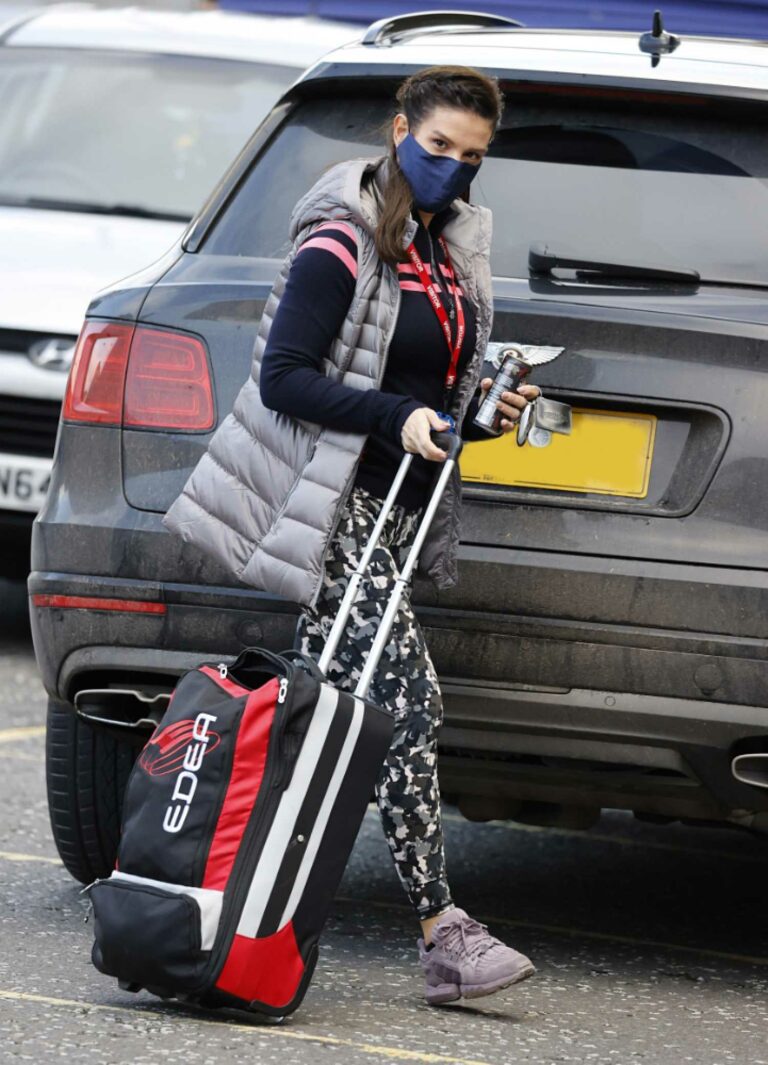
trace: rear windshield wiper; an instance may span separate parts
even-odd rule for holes
[[[554,249],[548,243],[536,242],[529,247],[529,273],[538,276],[548,276],[556,269],[571,269],[576,271],[579,278],[583,280],[609,278],[618,278],[698,284],[700,280],[700,273],[691,269],[672,269],[647,263],[619,264],[574,257],[571,253]]]
[[[191,217],[188,213],[176,212],[154,209],[135,204],[107,203],[92,201],[84,201],[32,196],[26,197],[12,197],[0,195],[0,205],[100,214],[114,216],[134,217],[168,221],[189,222]]]

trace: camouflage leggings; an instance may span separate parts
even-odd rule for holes
[[[446,876],[437,770],[437,737],[442,718],[442,701],[438,680],[419,624],[414,616],[406,593],[369,694],[371,701],[390,710],[395,718],[394,738],[376,785],[376,796],[382,824],[400,879],[420,919],[432,916],[452,904]],[[328,671],[328,679],[341,689],[353,690],[370,649],[396,575],[404,560],[418,525],[418,513],[396,506],[390,514],[379,544],[374,553],[368,577],[362,582],[351,616],[349,628]],[[319,659],[350,577],[373,528],[381,503],[359,486],[352,491],[327,557],[324,584],[316,608],[301,615],[296,642],[305,653]]]

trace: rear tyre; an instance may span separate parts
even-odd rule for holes
[[[71,704],[50,698],[48,705],[46,744],[46,775],[49,810],[53,837],[62,862],[74,878],[85,884],[109,875],[115,867],[123,800],[128,777],[141,746],[122,742],[103,732],[95,730],[77,717]]]

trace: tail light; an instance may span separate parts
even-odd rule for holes
[[[68,420],[105,424],[121,424],[122,402],[125,374],[134,327],[128,324],[87,322],[83,326],[76,346],[64,400],[63,417]]]
[[[214,401],[206,351],[201,341],[186,334],[114,322],[87,321],[80,334],[74,356],[63,407],[63,418],[70,421],[152,428],[204,431],[214,426]]]

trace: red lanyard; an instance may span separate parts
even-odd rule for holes
[[[449,290],[453,288],[454,292],[457,320],[457,331],[455,344],[452,339],[449,318],[436,287],[436,278],[430,278],[425,265],[412,242],[407,249],[407,252],[440,323],[449,349],[450,360],[445,383],[446,389],[452,389],[456,380],[458,362],[465,334],[465,317],[460,297],[456,289],[455,275],[450,258],[446,242],[440,236],[439,241],[445,261]]]

